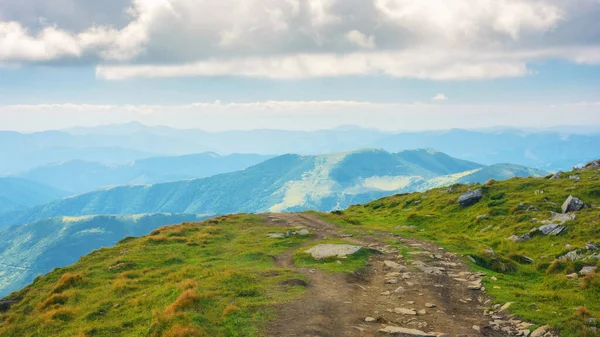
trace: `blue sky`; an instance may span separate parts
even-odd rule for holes
[[[369,0],[365,1],[313,0],[249,0],[242,6],[232,0],[195,2],[190,0],[119,0],[102,9],[76,0],[66,0],[52,6],[40,0],[26,5],[14,0],[0,4],[0,129],[27,131],[131,121],[215,130],[249,128],[324,128],[354,123],[384,129],[413,129],[457,127],[471,128],[498,125],[541,127],[565,124],[600,125],[600,1],[592,0],[555,1],[483,0],[475,3],[464,0]]]

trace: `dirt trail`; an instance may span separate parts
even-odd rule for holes
[[[291,251],[277,257],[277,265],[283,268],[291,268],[306,276],[308,287],[306,293],[301,299],[278,307],[278,318],[268,326],[267,336],[290,337],[310,337],[375,336],[379,330],[386,326],[395,326],[420,330],[440,336],[505,336],[509,333],[488,326],[491,317],[483,315],[484,304],[490,304],[481,291],[476,289],[481,276],[470,272],[457,257],[432,244],[404,238],[381,232],[368,235],[361,233],[360,237],[344,237],[337,226],[309,214],[263,214],[267,223],[278,226],[292,227],[303,226],[308,228],[314,233],[313,240],[305,245],[309,247],[325,237],[343,238],[348,242],[372,248],[383,253],[370,255],[369,265],[365,270],[352,274],[330,273],[316,269],[300,268],[293,265]],[[381,239],[394,239],[414,251],[404,257],[394,248],[382,243]],[[366,317],[375,318],[375,322],[365,322]],[[481,327],[480,332],[474,330],[473,326]],[[406,314],[394,312],[400,312],[409,309]],[[419,313],[413,316],[413,310]]]

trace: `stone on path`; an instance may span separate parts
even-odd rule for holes
[[[418,330],[399,327],[393,326],[386,326],[385,328],[378,330],[377,335],[381,336],[385,335],[386,336],[409,337],[413,336],[430,337],[436,337],[435,334],[428,333]]]
[[[367,317],[363,320],[366,322],[375,322],[376,320],[375,318],[371,317]]]
[[[411,309],[403,308],[395,308],[394,311],[395,313],[405,315],[416,316],[417,314],[417,312]]]
[[[304,252],[309,253],[313,258],[318,259],[322,259],[331,257],[335,257],[342,258],[348,255],[351,255],[359,251],[364,248],[361,246],[356,246],[345,244],[320,244],[309,249]]]
[[[544,335],[549,329],[549,326],[545,325],[547,326],[542,326],[538,328],[534,331],[531,333],[530,337],[540,337]]]

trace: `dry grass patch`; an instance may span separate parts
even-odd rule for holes
[[[62,275],[62,276],[56,285],[51,292],[54,293],[60,293],[67,289],[74,287],[82,283],[83,283],[84,279],[82,275],[80,274],[73,274],[68,272]]]
[[[67,295],[61,294],[52,294],[51,296],[38,305],[38,309],[40,310],[44,310],[48,308],[49,307],[56,305],[64,305],[67,301],[69,297]]]
[[[176,325],[172,327],[164,334],[163,333],[163,337],[198,337],[205,336],[205,334],[194,328],[186,327],[180,326],[182,325]]]

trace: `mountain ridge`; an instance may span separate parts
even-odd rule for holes
[[[425,150],[410,151],[393,154],[382,150],[369,149],[315,156],[305,155],[285,155],[276,157],[243,170],[204,178],[149,185],[117,186],[78,195],[20,212],[8,213],[0,217],[0,225],[15,225],[61,215],[75,216],[97,214],[179,213],[222,214],[237,212],[296,211],[310,209],[327,211],[346,207],[352,204],[364,202],[395,193],[422,190],[441,184],[455,183],[462,173],[482,168],[480,164],[457,159],[438,152],[432,153]],[[414,160],[427,167],[422,167],[409,161]],[[451,173],[446,176],[439,173]],[[432,179],[436,184],[428,183]]]

